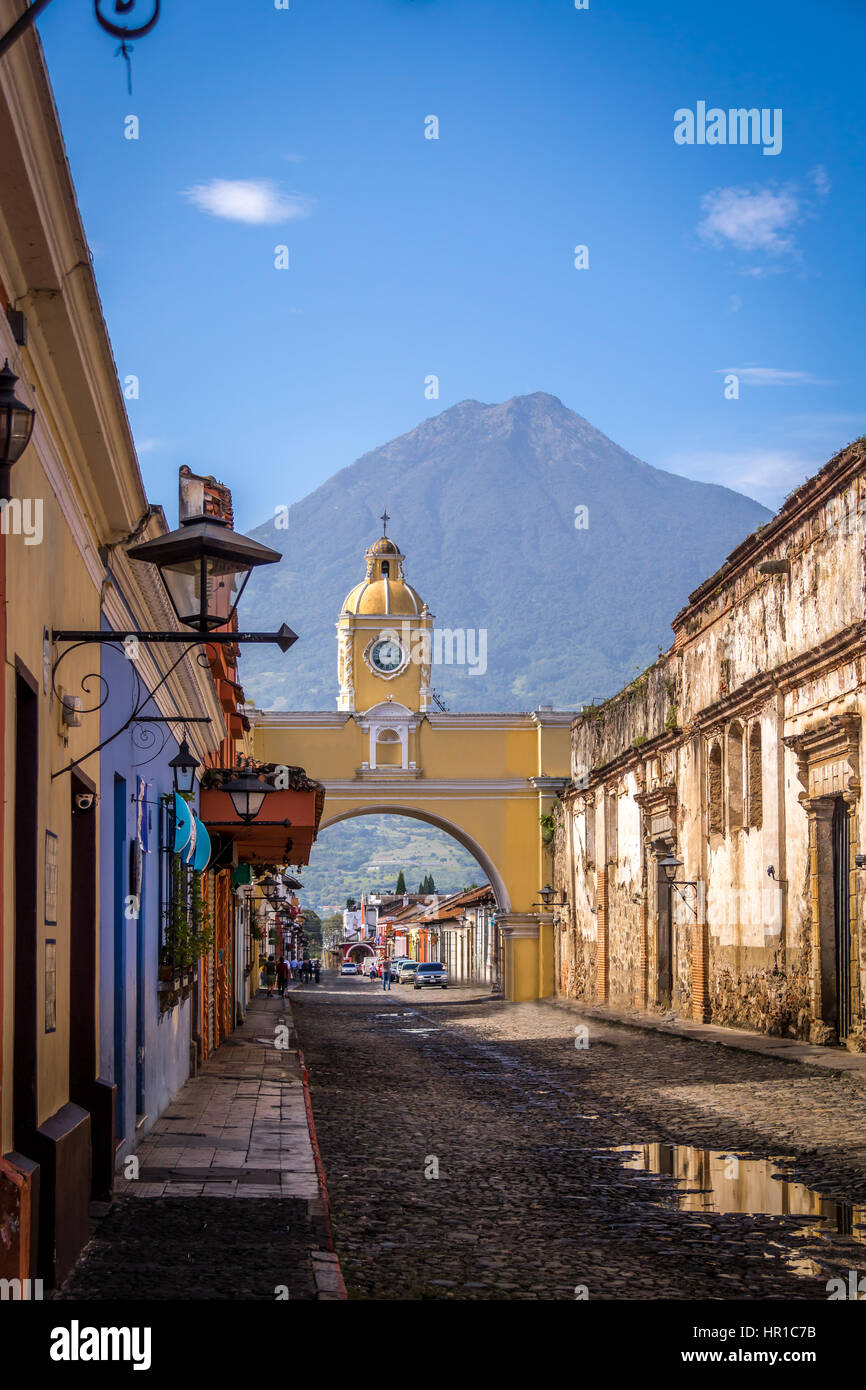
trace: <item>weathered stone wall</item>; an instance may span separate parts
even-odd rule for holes
[[[674,621],[675,647],[610,701],[585,709],[572,726],[574,786],[565,797],[574,850],[557,850],[557,870],[569,894],[568,966],[563,987],[580,997],[596,998],[599,978],[596,886],[599,870],[607,872],[607,996],[610,1004],[665,1008],[658,961],[665,882],[658,861],[671,851],[682,863],[673,900],[671,1008],[711,1021],[819,1041],[834,1041],[833,849],[828,838],[833,808],[845,804],[850,819],[853,1024],[847,1046],[866,1048],[866,934],[862,921],[866,870],[856,870],[853,854],[864,851],[861,791],[866,773],[866,546],[866,450],[859,440],[795,493],[775,519],[740,546]]]

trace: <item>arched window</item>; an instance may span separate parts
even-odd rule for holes
[[[759,829],[762,825],[762,739],[760,722],[755,722],[751,727],[748,748],[748,782],[749,804],[749,825]]]
[[[728,827],[733,830],[744,828],[744,763],[743,754],[744,750],[743,727],[736,721],[729,726],[727,737],[728,809]]]
[[[402,744],[400,735],[395,729],[383,729],[378,732],[376,742],[376,766],[400,766],[402,762]]]
[[[722,750],[720,742],[715,742],[711,747],[708,758],[708,817],[710,833],[724,834],[724,817],[722,787]]]
[[[383,578],[386,578],[390,576],[390,561],[383,561],[381,565],[381,573]]]

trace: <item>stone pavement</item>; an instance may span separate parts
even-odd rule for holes
[[[183,1087],[135,1152],[137,1173],[128,1158],[116,1181],[114,1202],[96,1208],[93,1236],[59,1298],[113,1297],[176,1298],[181,1290],[190,1297],[341,1298],[346,1296],[330,1237],[326,1195],[319,1181],[315,1143],[302,1065],[286,1002],[261,994],[251,1002],[244,1025],[233,1033]]]
[[[351,1299],[573,1299],[827,1300],[829,1280],[866,1272],[866,1094],[855,1073],[792,1065],[774,1050],[764,1054],[601,1019],[590,1019],[588,1047],[577,1046],[575,1015],[548,1002],[451,1004],[446,993],[400,990],[385,999],[359,982],[325,977],[327,995],[308,991],[292,997],[294,1017],[309,1074],[317,1132],[328,1180],[334,1235]]]
[[[145,1199],[160,1196],[214,1196],[237,1198],[285,1196],[312,1200],[319,1197],[315,1159],[308,1126],[301,1071],[288,1010],[278,995],[269,1000],[264,994],[252,1000],[244,1026],[230,1035],[208,1060],[197,1077],[188,1081],[135,1152],[141,1168],[133,1181],[117,1180],[115,1194]],[[278,1039],[292,1045],[284,1048],[274,1046]],[[277,1040],[276,1028],[286,1029]]]

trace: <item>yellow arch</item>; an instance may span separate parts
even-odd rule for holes
[[[505,882],[499,870],[481,844],[471,835],[453,822],[428,810],[403,805],[395,802],[394,804],[363,806],[338,812],[332,816],[323,818],[319,828],[319,833],[331,826],[346,820],[368,815],[398,815],[420,820],[443,831],[459,842],[476,860],[487,877],[496,900],[497,913],[511,913],[511,901]]]
[[[365,711],[305,712],[252,711],[254,756],[264,764],[301,766],[326,788],[323,827],[364,814],[398,814],[444,829],[468,850],[486,873],[497,901],[497,918],[505,945],[505,992],[512,1001],[551,995],[554,985],[554,940],[552,916],[539,907],[538,891],[552,876],[549,839],[541,825],[570,774],[570,714],[544,710],[520,714],[463,714],[413,710],[394,701],[377,703]],[[383,724],[397,731],[387,763],[378,761],[378,735]]]

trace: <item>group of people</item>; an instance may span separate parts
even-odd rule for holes
[[[275,983],[281,998],[285,996],[286,989],[292,981],[304,983],[314,980],[318,984],[320,980],[321,967],[319,959],[288,959],[281,956],[278,963],[273,957],[268,957],[265,968],[265,975],[268,997],[272,997]]]

